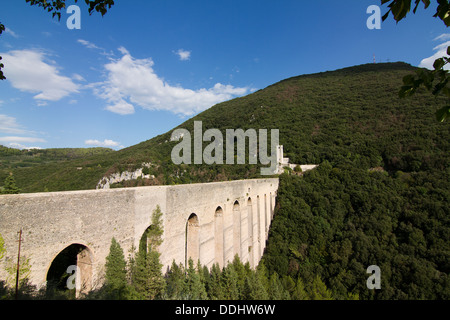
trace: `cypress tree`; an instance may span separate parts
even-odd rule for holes
[[[106,271],[105,278],[108,298],[113,299],[123,299],[125,296],[125,292],[127,285],[127,281],[126,262],[124,256],[123,250],[118,242],[112,237],[109,255],[106,258],[106,263],[105,267]]]

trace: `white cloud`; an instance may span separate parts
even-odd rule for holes
[[[127,50],[123,47],[119,49],[123,56],[119,59],[110,59],[110,63],[105,65],[107,81],[101,83],[97,83],[94,88],[94,92],[101,98],[106,100],[109,104],[105,109],[122,115],[134,113],[136,105],[148,110],[164,110],[183,115],[191,115],[195,113],[200,112],[216,104],[244,94],[248,93],[249,88],[239,88],[229,85],[225,85],[218,83],[211,88],[207,89],[204,88],[196,90],[186,89],[179,86],[173,86],[164,81],[154,72],[153,67],[154,63],[151,58],[145,59],[134,59]]]
[[[436,59],[444,57],[448,57],[447,52],[447,47],[450,46],[450,34],[443,34],[433,39],[436,40],[445,41],[447,42],[442,43],[432,49],[436,52],[431,56],[429,57],[424,59],[420,62],[419,67],[434,70],[434,69],[433,65]],[[450,70],[450,66],[448,65],[447,65],[443,68],[446,70]]]
[[[16,135],[36,135],[33,131],[26,130],[19,124],[17,122],[15,118],[0,113],[0,132],[3,133]],[[21,149],[35,149],[40,147],[28,147],[22,144],[25,143],[41,143],[46,142],[45,140],[40,138],[34,137],[12,136],[5,136],[0,138],[0,144],[5,145],[12,148]]]
[[[106,52],[106,50],[104,48],[100,47],[93,43],[89,41],[82,39],[78,39],[77,42],[81,44],[87,48],[90,49],[100,50],[102,55],[107,56],[113,56],[113,53],[111,52]]]
[[[74,80],[81,81],[87,81],[80,75],[75,73],[75,74],[72,75],[72,77]]]
[[[75,92],[78,92],[78,86],[68,77],[60,75],[57,67],[44,62],[45,54],[41,52],[32,50],[14,50],[7,53],[2,53],[4,61],[4,72],[8,81],[10,81],[13,87],[25,92],[38,93],[33,98],[37,100],[57,101]]]
[[[128,103],[122,99],[111,105],[108,105],[105,109],[114,113],[120,114],[121,115],[125,115],[134,114],[135,111],[134,106]]]
[[[15,118],[2,114],[0,114],[0,132],[6,133],[9,134],[23,134],[27,132],[26,130],[25,130],[17,123]]]
[[[174,53],[178,55],[180,60],[183,61],[190,60],[191,51],[183,50],[184,49],[180,49]]]
[[[445,41],[450,40],[450,34],[441,34],[441,35],[436,37],[436,38],[433,39],[433,41]]]
[[[0,137],[0,143],[43,143],[47,141],[45,140],[40,138],[32,137],[28,137],[10,136],[6,136],[4,137]]]
[[[22,144],[18,143],[10,143],[9,142],[8,147],[18,149],[24,149],[28,150],[33,149],[43,149],[39,147],[28,147]]]
[[[93,43],[86,40],[80,39],[78,39],[77,42],[81,44],[90,49],[103,49],[99,47]]]
[[[120,143],[112,140],[106,139],[103,141],[102,141],[91,139],[87,140],[85,142],[86,145],[104,147],[117,147],[121,144]]]
[[[118,48],[119,52],[123,54],[124,55],[128,55],[130,54],[128,50],[122,46]]]
[[[5,28],[5,34],[8,34],[15,38],[19,38],[19,37],[14,31],[9,28]]]

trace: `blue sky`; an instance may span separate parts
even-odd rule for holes
[[[90,17],[83,0],[77,3],[81,10],[81,30],[67,29],[66,21],[71,15],[63,12],[60,21],[38,7],[29,5],[23,0],[2,2],[0,19],[7,29],[0,37],[0,54],[3,58],[6,81],[0,81],[0,144],[17,148],[43,148],[107,146],[117,150],[150,139],[171,129],[189,118],[219,102],[249,94],[288,77],[331,70],[372,62],[374,54],[377,62],[402,61],[418,66],[430,66],[436,55],[449,45],[450,34],[441,21],[432,17],[435,5],[426,10],[421,6],[417,13],[396,24],[391,17],[381,24],[381,29],[369,30],[366,25],[368,6],[381,4],[378,0],[311,1],[289,0],[274,1],[260,0],[205,1],[201,0],[118,0],[104,17],[95,12]]]

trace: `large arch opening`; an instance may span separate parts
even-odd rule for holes
[[[215,226],[215,233],[214,237],[215,241],[215,262],[218,263],[221,268],[224,266],[224,259],[225,261],[224,252],[224,238],[223,215],[223,210],[220,206],[216,208],[215,213],[215,220],[214,218]]]
[[[186,269],[188,266],[188,262],[191,257],[195,265],[200,257],[199,242],[199,222],[198,217],[194,212],[189,217],[186,226],[186,233],[185,256],[185,263]]]
[[[92,254],[89,248],[81,244],[71,244],[60,252],[53,260],[48,270],[46,278],[47,284],[46,288],[49,295],[58,295],[60,294],[68,296],[70,298],[77,298],[82,294],[87,293],[92,290],[93,267],[93,259]]]
[[[139,252],[147,253],[148,252],[150,248],[155,248],[155,244],[153,242],[152,244],[152,239],[151,234],[155,227],[153,226],[155,225],[150,225],[144,232],[139,242]]]

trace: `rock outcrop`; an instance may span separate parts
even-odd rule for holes
[[[110,186],[113,184],[119,183],[124,181],[135,180],[139,178],[146,179],[154,179],[155,177],[154,175],[144,174],[144,168],[150,168],[152,163],[143,163],[141,168],[139,168],[132,172],[126,171],[115,173],[107,177],[103,177],[97,184],[96,189],[110,189]]]

